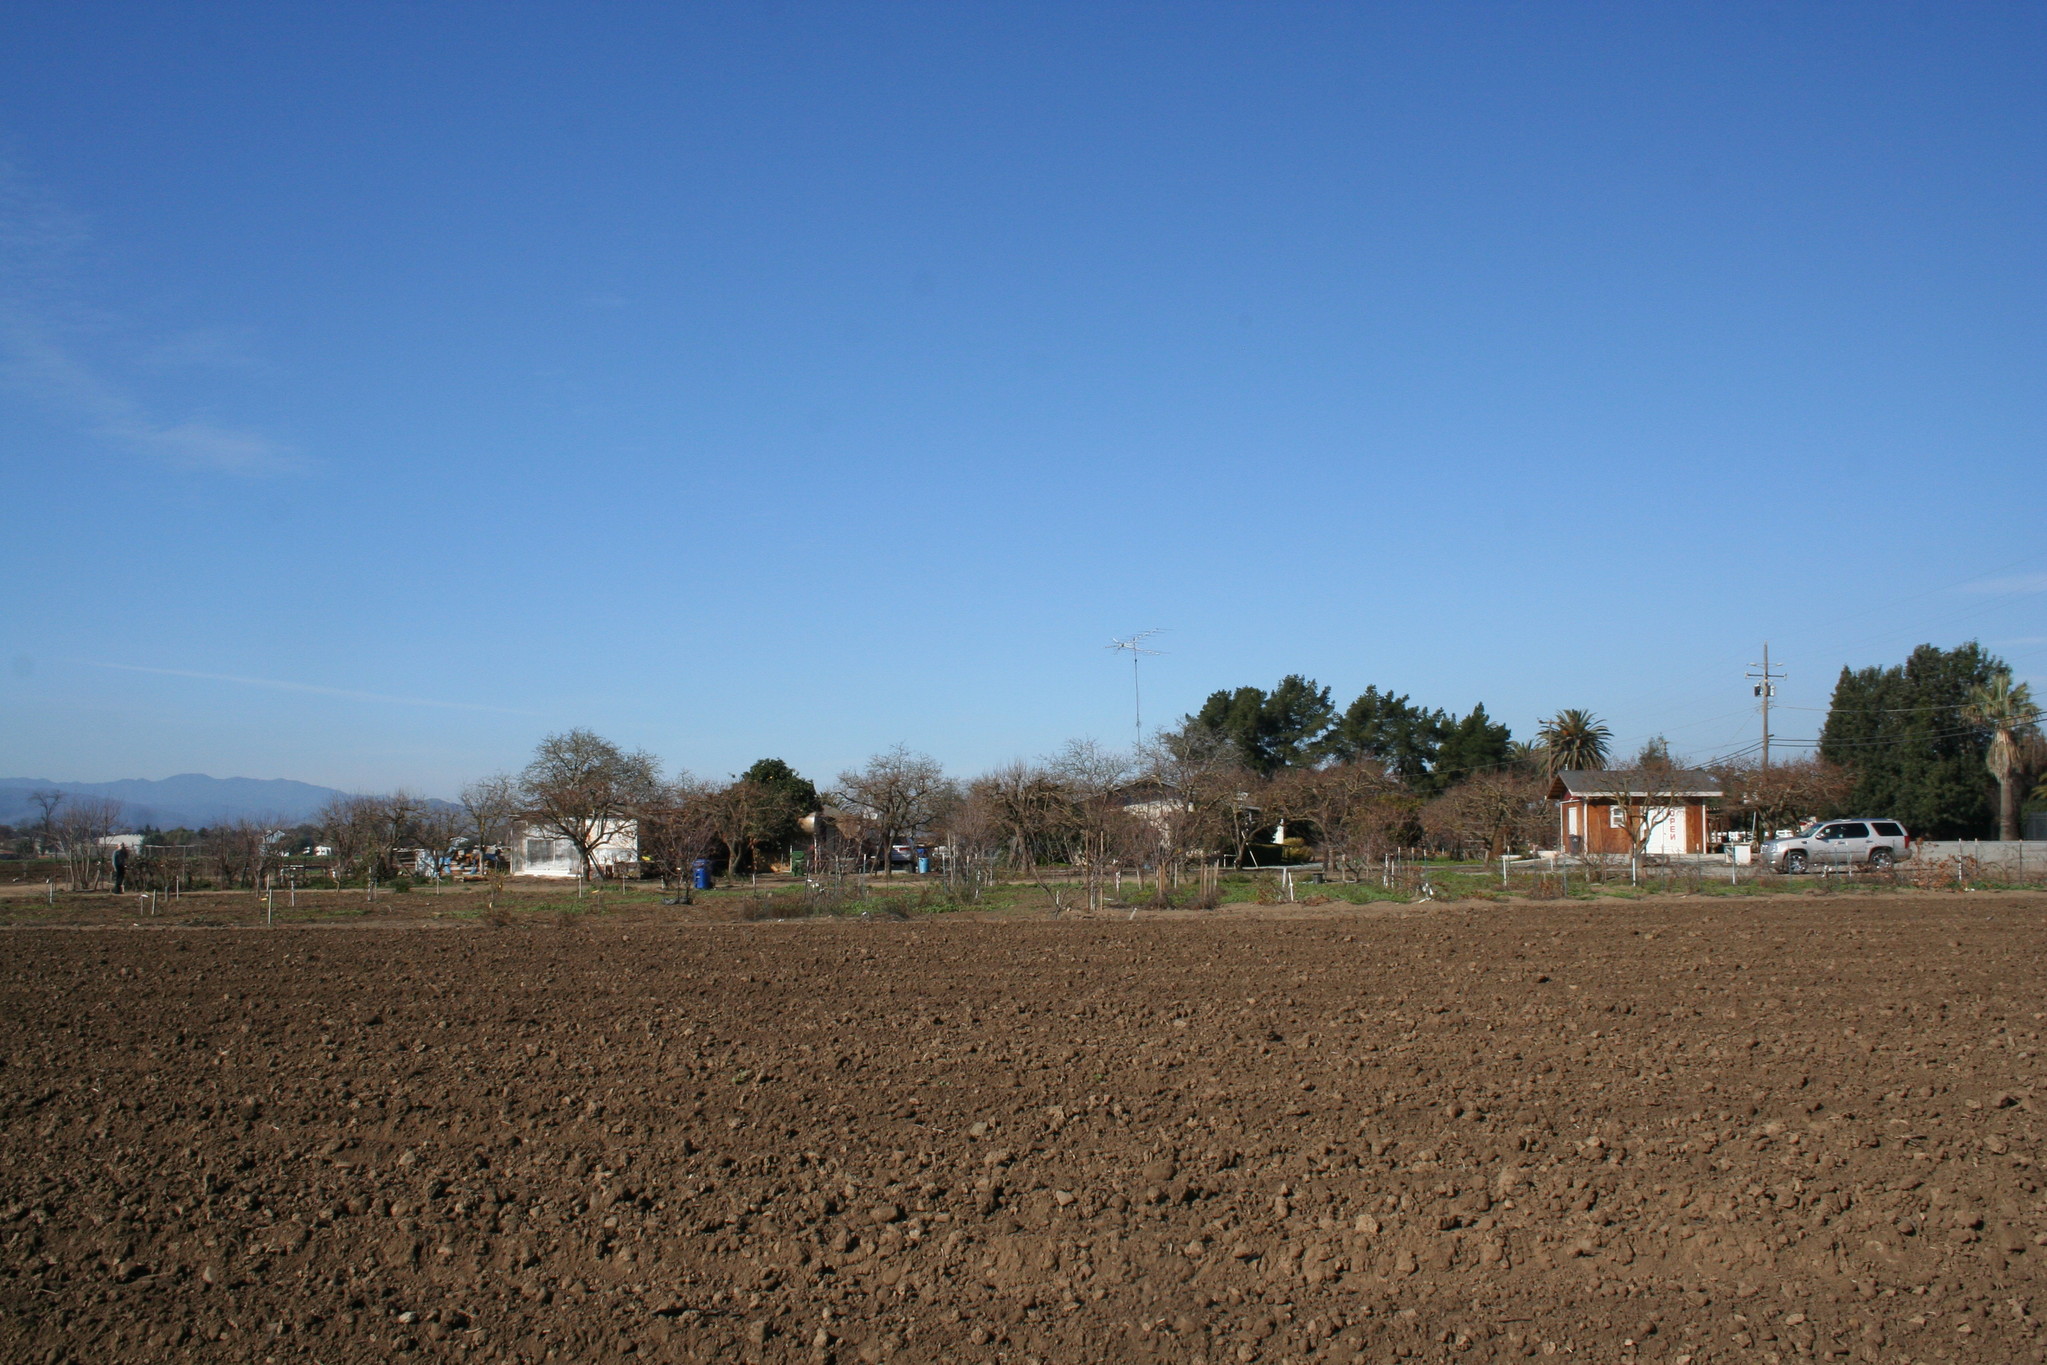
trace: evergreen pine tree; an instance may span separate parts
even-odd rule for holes
[[[1986,728],[1965,715],[1972,689],[1985,684],[2006,667],[1973,641],[1950,651],[1928,644],[1917,647],[1902,666],[1842,669],[1821,736],[1819,755],[1854,771],[1855,783],[1849,804],[1856,815],[1897,817],[1916,837],[1937,838],[1993,838],[1995,807],[1985,757],[1990,738]]]

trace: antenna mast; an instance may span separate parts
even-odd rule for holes
[[[1140,632],[1130,637],[1114,639],[1106,648],[1115,651],[1127,651],[1131,656],[1133,669],[1134,729],[1141,739],[1141,687],[1137,668],[1142,655],[1160,655],[1165,652],[1144,647],[1144,640],[1163,632],[1161,627]]]

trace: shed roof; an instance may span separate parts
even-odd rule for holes
[[[1723,795],[1722,783],[1716,775],[1705,770],[1661,769],[1630,769],[1626,770],[1567,770],[1553,775],[1548,794],[1551,800],[1597,798],[1713,798]]]

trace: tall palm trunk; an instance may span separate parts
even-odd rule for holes
[[[2014,683],[2009,669],[2001,669],[1986,682],[1973,687],[1962,713],[1965,720],[1989,729],[1990,733],[1984,761],[1999,784],[1999,820],[2001,841],[2015,841],[2021,838],[2017,796],[2017,778],[2025,765],[2021,757],[2038,747],[2040,713],[2026,684]]]
[[[2022,837],[2019,813],[2017,766],[2008,755],[1995,768],[1995,775],[1999,783],[1999,837],[2001,841],[2019,841]]]

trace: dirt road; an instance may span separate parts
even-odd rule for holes
[[[2038,1183],[2047,896],[1951,895],[1590,906],[1564,903],[1140,922],[898,923],[12,930],[0,974],[0,1357],[44,1361],[268,1360],[1281,1361],[1490,1360],[1555,1355],[1598,1361],[2040,1361],[2047,1211]]]

